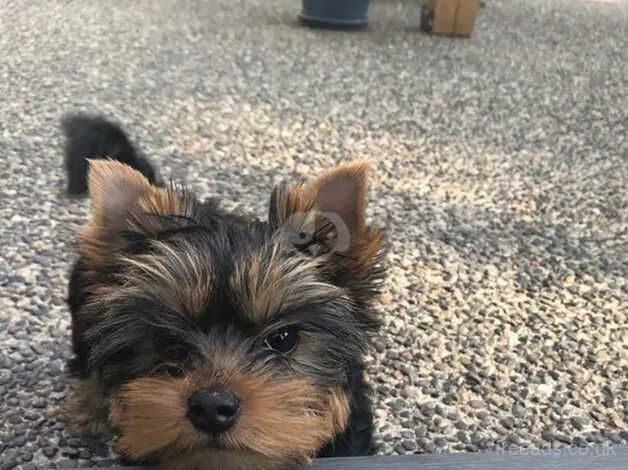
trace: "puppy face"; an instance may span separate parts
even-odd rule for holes
[[[223,212],[213,202],[199,203],[186,191],[152,187],[140,173],[114,161],[93,161],[90,176],[90,189],[93,206],[93,218],[80,237],[78,273],[72,297],[80,299],[73,309],[74,341],[83,377],[96,376],[106,395],[110,423],[119,433],[119,450],[132,459],[156,459],[178,469],[204,465],[217,468],[279,468],[305,462],[346,426],[350,409],[349,370],[361,360],[369,332],[378,325],[370,304],[383,279],[381,232],[367,226],[364,219],[367,167],[361,162],[338,167],[307,185],[283,186],[272,192],[268,220],[262,222]]]

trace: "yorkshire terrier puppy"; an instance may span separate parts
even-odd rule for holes
[[[267,220],[258,220],[222,210],[216,201],[201,202],[183,188],[155,186],[141,173],[118,161],[98,159],[89,164],[89,189],[93,215],[78,239],[79,258],[72,271],[68,299],[72,315],[74,392],[68,398],[70,422],[91,435],[112,429],[118,436],[117,449],[125,458],[153,463],[167,469],[273,470],[295,468],[314,457],[363,455],[372,452],[372,417],[364,376],[363,355],[379,322],[372,305],[384,280],[383,232],[366,224],[367,164],[361,161],[341,165],[306,184],[281,185],[271,192]]]

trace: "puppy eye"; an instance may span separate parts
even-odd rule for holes
[[[276,330],[266,337],[265,341],[265,345],[272,350],[285,354],[291,352],[297,345],[299,338],[298,332],[296,328],[292,326],[288,326]]]

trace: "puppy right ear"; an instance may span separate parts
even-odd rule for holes
[[[175,215],[189,217],[192,210],[191,200],[185,192],[178,191],[173,188],[161,188],[153,186],[140,172],[118,161],[97,159],[90,161],[88,181],[92,207],[92,217],[80,237],[79,250],[87,262],[99,263],[106,260],[127,244],[124,233],[137,228],[137,222],[144,214],[163,216]]]

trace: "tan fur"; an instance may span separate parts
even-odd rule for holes
[[[343,432],[347,425],[348,424],[350,412],[349,399],[346,393],[340,389],[336,389],[331,392],[329,396],[328,406],[329,412],[330,424],[334,431],[334,435]]]
[[[241,463],[252,459],[276,463],[288,463],[305,462],[332,437],[346,426],[348,418],[348,400],[344,392],[333,390],[330,395],[320,391],[306,378],[278,381],[262,374],[248,374],[239,370],[231,359],[222,356],[210,371],[198,371],[195,375],[184,378],[142,378],[124,385],[111,404],[111,422],[121,433],[117,448],[125,455],[137,459],[156,454],[166,459],[183,452],[192,456],[205,452],[207,456],[216,452],[208,447],[209,437],[197,431],[186,418],[188,397],[195,391],[200,389],[231,390],[241,398],[241,414],[233,429],[222,435],[216,444],[223,449],[221,464],[231,461],[234,469],[244,468]]]
[[[151,191],[139,200],[139,205],[143,211],[153,214],[166,215],[170,215],[191,216],[190,210],[191,206],[188,200],[171,188],[163,188],[151,187]]]
[[[150,455],[170,446],[185,451],[206,443],[206,437],[196,431],[186,417],[187,407],[185,401],[189,385],[185,380],[170,378],[143,378],[127,383],[111,402],[110,417],[111,425],[122,433],[118,443],[118,450],[123,454],[137,459]]]
[[[346,256],[346,263],[352,263],[358,266],[363,266],[369,264],[381,254],[384,241],[384,235],[380,229],[367,228],[360,236],[356,237],[350,251],[350,256]]]
[[[306,213],[313,209],[313,200],[305,194],[303,187],[298,185],[285,188],[278,196],[275,202],[275,206],[271,211],[277,219],[273,221],[276,225],[280,225],[284,223],[296,213]]]
[[[329,170],[309,184],[304,187],[304,200],[310,199],[314,201],[314,206],[321,211],[338,212],[348,226],[352,233],[359,233],[363,231],[365,226],[365,219],[366,199],[368,187],[369,164],[368,160],[357,160],[339,165]],[[339,201],[336,193],[338,189],[344,189],[349,194],[344,194],[351,200]],[[337,207],[342,209],[336,211]]]
[[[214,449],[201,449],[180,455],[165,456],[158,465],[158,468],[162,470],[294,470],[297,465],[304,462],[297,461],[293,462],[288,462],[263,456],[259,454],[244,451],[236,452],[228,450]]]
[[[82,435],[97,437],[106,434],[109,430],[106,398],[96,376],[92,375],[91,377],[85,380],[80,380],[76,379],[71,382],[71,391],[65,403],[66,409],[64,414],[68,417],[69,427],[72,432]]]
[[[151,243],[153,249],[150,255],[142,255],[120,258],[129,268],[119,276],[125,281],[126,288],[133,286],[138,295],[147,296],[158,299],[174,311],[182,315],[200,315],[210,300],[212,292],[212,279],[211,266],[207,260],[199,258],[198,251],[190,247],[180,246],[176,249],[165,243],[156,241]]]
[[[89,183],[90,196],[92,201],[92,218],[79,237],[79,251],[89,265],[96,265],[111,258],[115,253],[115,248],[120,242],[119,231],[132,227],[135,214],[144,212],[157,215],[171,215],[190,216],[191,202],[172,188],[160,188],[152,186],[142,174],[127,165],[111,160],[95,160],[90,162]]]
[[[89,190],[92,203],[92,219],[82,232],[79,241],[79,251],[87,262],[97,264],[111,255],[111,246],[119,241],[115,232],[121,222],[125,222],[128,209],[132,202],[136,201],[149,192],[151,187],[149,182],[142,174],[128,166],[114,160],[95,160],[90,162],[90,169],[88,179]],[[110,201],[114,195],[119,203],[114,205]]]
[[[298,305],[323,299],[344,298],[344,292],[339,288],[320,279],[317,274],[323,265],[323,259],[295,255],[281,256],[281,243],[274,243],[268,246],[262,247],[260,251],[236,266],[230,280],[230,286],[233,291],[238,293],[238,301],[246,315],[253,321],[261,323],[268,321],[271,317]]]
[[[264,455],[254,451],[243,450],[239,451],[215,449],[201,449],[181,454],[172,454],[171,458],[165,458],[159,466],[165,470],[219,469],[224,470],[282,470],[294,469],[296,465],[310,463],[310,456],[304,456],[282,457]],[[329,395],[325,427],[333,430],[331,436],[340,433],[346,428],[349,417],[349,405],[348,398],[345,392],[341,390],[333,390]],[[287,448],[290,444],[288,441],[284,441]],[[282,429],[283,433],[287,429]]]
[[[125,207],[115,207],[111,205],[110,200],[127,201],[131,202],[139,199],[151,191],[151,186],[148,180],[138,171],[120,162],[112,160],[92,160],[90,164],[88,182],[92,207],[92,218],[102,223],[110,221],[112,215],[108,210],[124,210]]]

